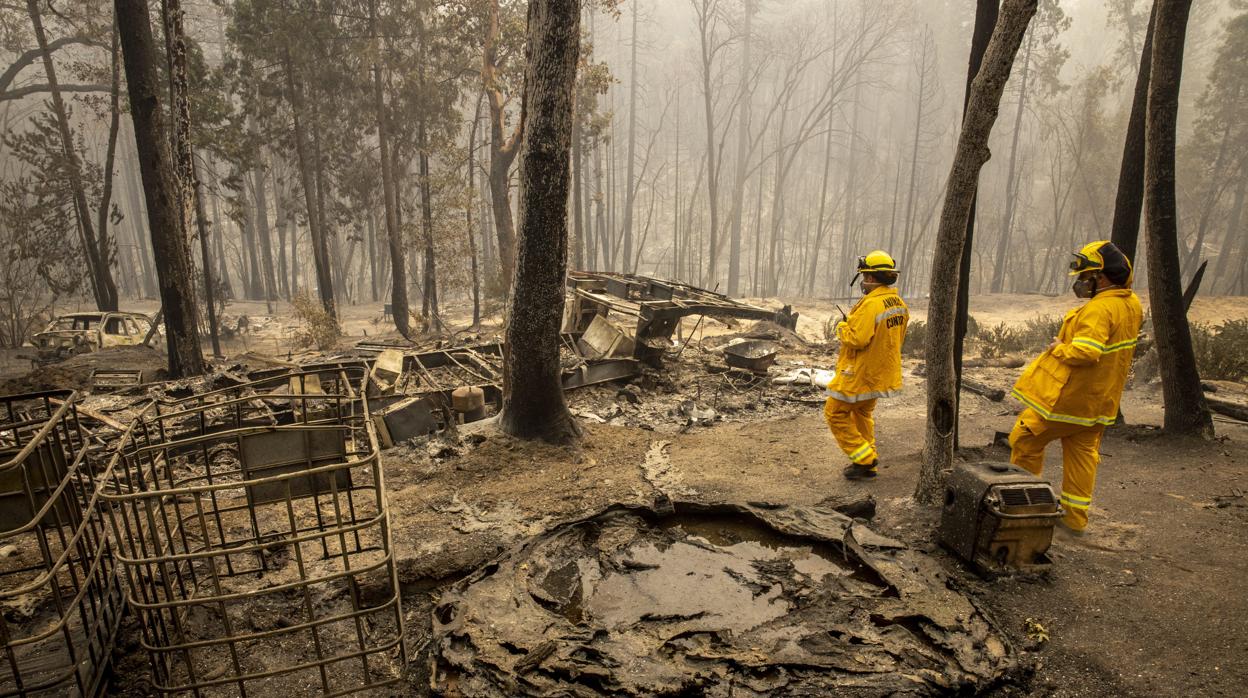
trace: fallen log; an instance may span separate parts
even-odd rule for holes
[[[1248,423],[1248,405],[1213,397],[1206,394],[1205,399],[1207,405],[1211,411],[1236,420]]]
[[[967,378],[964,375],[961,382],[961,388],[966,391],[980,395],[994,402],[999,402],[1003,400],[1005,396],[1005,391]]]

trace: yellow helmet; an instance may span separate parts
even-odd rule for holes
[[[890,271],[895,273],[899,271],[892,256],[886,252],[881,250],[874,250],[866,255],[858,258],[856,271],[860,273],[866,272],[885,271]]]
[[[1099,271],[1115,283],[1124,285],[1129,283],[1133,272],[1131,262],[1122,251],[1110,241],[1100,240],[1085,245],[1077,252],[1072,255],[1076,258],[1069,264],[1070,270],[1069,275],[1074,276],[1086,271]]]

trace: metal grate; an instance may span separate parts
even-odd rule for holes
[[[1041,505],[1039,504],[1051,505],[1055,504],[1055,499],[1050,488],[1046,487],[1032,487],[1027,489],[1028,497],[1031,505]]]
[[[208,695],[336,695],[373,690],[401,679],[406,660],[396,568],[394,564],[376,436],[366,405],[367,367],[362,364],[271,377],[174,402],[150,404],[122,437],[108,467],[106,499],[112,504],[111,520],[129,587],[129,600],[137,612],[157,691]]]
[[[101,690],[125,604],[99,499],[93,483],[92,454],[75,408],[77,394],[71,391],[55,391],[0,398],[0,527],[0,638],[5,656],[0,661],[0,696],[94,695]]]
[[[1006,506],[1010,507],[1027,506],[1030,504],[1026,488],[1002,488],[999,490],[1002,503]]]

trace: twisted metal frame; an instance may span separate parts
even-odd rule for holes
[[[0,466],[0,577],[0,641],[5,657],[0,662],[0,696],[93,695],[103,690],[125,603],[99,495],[94,485],[93,462],[97,454],[90,448],[76,411],[77,393],[66,390],[0,397],[0,454],[9,456]]]
[[[129,587],[129,602],[138,615],[156,691],[200,695],[341,695],[375,689],[401,680],[406,661],[397,571],[393,557],[376,433],[366,405],[367,367],[362,364],[293,372],[175,401],[148,405],[122,437],[107,467],[104,497],[111,505],[110,520]]]

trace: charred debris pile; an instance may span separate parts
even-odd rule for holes
[[[544,530],[450,586],[428,617],[430,643],[411,649],[392,533],[386,484],[386,448],[421,436],[465,430],[490,418],[500,399],[502,346],[487,342],[426,347],[376,342],[293,361],[250,354],[201,378],[153,383],[99,359],[83,388],[3,397],[0,431],[0,603],[6,659],[0,663],[0,693],[96,694],[114,674],[108,670],[121,636],[145,657],[147,670],[129,692],[204,696],[374,694],[411,687],[411,664],[428,658],[433,691],[453,695],[620,695],[729,690],[746,695],[839,691],[927,693],[983,689],[1010,676],[1016,661],[1007,641],[970,599],[954,591],[926,555],[877,534],[838,510],[755,503],[706,505],[669,501],[661,510],[612,505],[606,511]],[[769,414],[821,402],[817,365],[831,358],[824,347],[810,347],[793,332],[797,316],[740,303],[711,292],[636,276],[573,274],[564,339],[564,386],[580,417],[673,431],[711,423],[737,411]],[[751,328],[723,334],[703,333],[706,322],[753,321]]]

